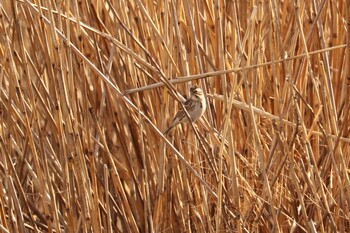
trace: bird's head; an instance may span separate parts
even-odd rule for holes
[[[190,89],[190,97],[192,100],[196,100],[197,101],[203,99],[204,95],[203,94],[202,88],[201,90],[198,86],[192,86]]]

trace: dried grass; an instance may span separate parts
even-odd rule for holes
[[[76,1],[1,1],[0,6],[0,84],[0,153],[0,232],[309,232],[350,232],[350,182],[349,178],[350,152],[349,79],[350,75],[349,40],[350,4],[347,0],[283,1],[150,1],[146,0]],[[178,126],[167,140],[162,134],[179,107],[177,103],[191,86],[196,84],[204,88],[209,107],[203,119],[195,124]]]

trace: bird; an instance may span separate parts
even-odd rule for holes
[[[190,95],[188,99],[183,104],[188,113],[191,118],[192,123],[193,122],[199,119],[204,113],[206,109],[206,103],[204,95],[202,89],[197,86],[192,86],[190,89]],[[180,109],[176,114],[171,123],[169,127],[164,133],[164,135],[166,135],[176,126],[181,123],[189,123],[189,119],[184,109]]]

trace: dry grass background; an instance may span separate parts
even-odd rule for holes
[[[72,1],[2,0],[0,6],[0,115],[0,175],[0,232],[350,232],[350,183],[349,179],[350,151],[349,81],[350,73],[349,42],[350,0],[220,1],[171,0],[167,1],[135,0]],[[199,85],[205,90],[208,106],[205,116],[195,124],[178,126],[166,140],[162,134],[179,107],[177,92],[185,96],[191,85]]]

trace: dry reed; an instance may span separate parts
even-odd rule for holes
[[[350,226],[350,151],[349,81],[350,77],[350,0],[220,1],[204,1],[182,0],[160,1],[140,0],[74,1],[1,0],[0,5],[0,119],[0,232],[310,232],[350,232]],[[204,117],[193,125],[178,126],[170,137],[161,135],[178,109],[178,104],[191,85],[203,87],[209,107]]]

